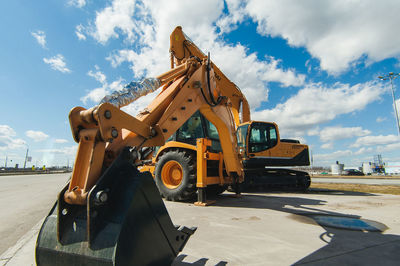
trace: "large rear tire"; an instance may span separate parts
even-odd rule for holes
[[[177,201],[184,201],[193,198],[196,194],[196,162],[190,154],[190,153],[183,151],[168,151],[161,156],[155,166],[155,181],[161,195],[168,200]]]

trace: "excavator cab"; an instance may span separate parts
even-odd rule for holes
[[[308,145],[300,144],[298,140],[285,139],[280,139],[279,130],[277,124],[270,122],[251,121],[240,125],[237,130],[238,145],[244,154],[244,159],[243,163],[245,168],[256,168],[268,166],[309,166]]]

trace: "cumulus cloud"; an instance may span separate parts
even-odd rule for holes
[[[387,118],[385,117],[377,117],[376,120],[376,122],[380,123],[387,120]]]
[[[38,30],[39,31],[31,32],[31,34],[36,40],[42,48],[46,48],[46,35],[44,31]]]
[[[168,55],[169,45],[169,36],[177,25],[182,25],[184,30],[197,45],[204,51],[211,51],[211,58],[229,78],[235,78],[235,83],[241,88],[247,96],[251,106],[255,108],[268,99],[268,82],[278,82],[282,87],[295,86],[302,86],[305,81],[305,76],[297,73],[294,69],[286,69],[282,68],[280,59],[269,56],[260,59],[256,53],[250,52],[248,48],[240,44],[227,44],[219,36],[217,22],[226,17],[223,12],[225,3],[218,1],[178,1],[151,1],[141,2],[114,0],[111,5],[97,12],[92,35],[98,41],[104,44],[111,38],[124,38],[129,41],[135,40],[136,49],[123,49],[114,51],[107,58],[113,67],[117,67],[124,62],[129,62],[136,79],[146,76],[154,76],[167,71],[170,64]],[[241,21],[238,17],[235,21]],[[175,8],[179,4],[179,9]],[[169,19],[174,16],[174,20]]]
[[[249,0],[244,8],[246,12],[258,25],[257,31],[264,36],[280,37],[286,39],[289,45],[306,48],[312,56],[320,60],[320,67],[332,74],[337,74],[346,70],[352,65],[359,62],[370,63],[393,57],[398,57],[400,53],[400,38],[399,34],[393,34],[393,30],[400,24],[400,17],[397,13],[400,7],[400,2],[393,0],[389,0],[383,3],[373,0],[358,1],[336,0],[321,1],[317,0],[304,1],[288,0],[279,1],[269,0]]]
[[[69,141],[65,139],[55,139],[54,142],[59,144],[66,143]]]
[[[100,69],[96,64],[95,66],[95,70],[91,70],[86,74],[91,77],[92,77],[98,81],[102,86],[89,91],[85,96],[81,97],[81,101],[86,104],[88,101],[92,101],[93,103],[98,104],[104,96],[108,95],[109,94],[114,91],[116,91],[122,89],[124,79],[120,78],[110,83],[107,82],[107,78],[106,76]]]
[[[334,152],[326,154],[314,154],[314,160],[323,161],[328,161],[332,160],[336,161],[338,159],[336,158],[347,157],[353,155],[353,152],[350,150],[339,150]]]
[[[355,152],[353,153],[356,155],[361,155],[366,153],[370,153],[374,151],[375,150],[371,147],[363,147],[361,148]]]
[[[40,131],[37,131],[29,130],[25,132],[26,136],[32,139],[36,142],[40,142],[46,140],[49,136],[46,134]]]
[[[47,64],[49,64],[52,69],[59,71],[63,73],[69,73],[72,71],[68,68],[67,68],[64,56],[60,54],[57,55],[50,58],[43,58],[43,61]]]
[[[228,33],[236,29],[237,28],[237,24],[243,21],[247,15],[245,7],[246,6],[245,1],[235,0],[227,0],[225,1],[227,5],[228,13],[223,15],[217,22],[216,25],[218,26],[221,33]]]
[[[86,40],[86,36],[83,32],[85,31],[85,27],[82,25],[80,24],[76,26],[75,34],[76,34],[79,40]]]
[[[342,139],[344,139],[369,135],[371,131],[363,129],[360,127],[346,127],[334,126],[332,127],[327,127],[321,130],[320,133],[320,137],[321,141],[325,142],[337,140]]]
[[[400,142],[400,137],[396,135],[380,135],[376,136],[366,136],[358,138],[354,144],[351,146],[354,147],[370,146],[381,145],[396,144]]]
[[[296,94],[283,103],[277,104],[274,109],[269,109],[253,112],[253,119],[257,120],[274,121],[278,123],[281,129],[292,131],[300,131],[311,130],[320,124],[325,123],[334,119],[341,115],[363,110],[369,104],[379,99],[386,89],[379,84],[374,82],[367,82],[362,84],[358,84],[351,86],[348,84],[336,83],[331,87],[327,87],[319,83],[314,83],[308,84]]]
[[[127,36],[127,40],[134,41],[135,36],[133,32],[138,30],[132,18],[134,14],[136,4],[134,0],[114,0],[111,6],[109,6],[97,13],[95,21],[95,27],[91,33],[94,38],[101,43],[105,43],[111,38],[118,38],[119,36],[116,30],[120,30],[124,34]]]
[[[321,148],[324,149],[332,149],[333,147],[333,143],[332,142],[330,143],[326,143],[321,145]]]
[[[59,149],[41,149],[35,150],[35,152],[44,153],[51,156],[51,157],[55,155],[69,155],[71,156],[76,154],[78,145],[74,145],[72,146]]]
[[[74,6],[78,8],[81,8],[85,6],[86,4],[86,0],[69,0],[68,3],[70,6]]]
[[[101,72],[99,67],[96,64],[95,67],[96,71],[91,70],[86,74],[89,76],[94,78],[99,82],[103,84],[107,83],[106,82],[106,78],[105,74]]]
[[[18,138],[14,138],[16,137],[16,133],[13,128],[7,125],[0,125],[0,150],[9,150],[21,148],[25,147],[26,142],[23,140]]]

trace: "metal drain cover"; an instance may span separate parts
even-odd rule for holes
[[[342,229],[354,230],[363,231],[378,232],[382,232],[389,228],[381,223],[374,221],[365,219],[361,219],[348,217],[335,216],[323,215],[312,215],[311,218],[315,220],[319,224],[322,226],[332,227]]]

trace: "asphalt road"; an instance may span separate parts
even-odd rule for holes
[[[56,199],[58,193],[66,183],[71,173],[65,174],[24,175],[10,176],[0,176],[0,208],[1,212],[0,219],[0,254],[6,251],[9,247],[14,245],[18,240],[22,236],[43,218],[47,215]]]
[[[400,186],[400,179],[375,179],[367,178],[369,179],[357,178],[350,178],[352,179],[346,178],[312,178],[312,182],[319,183],[332,183],[353,184],[358,184],[379,185],[389,185]]]

